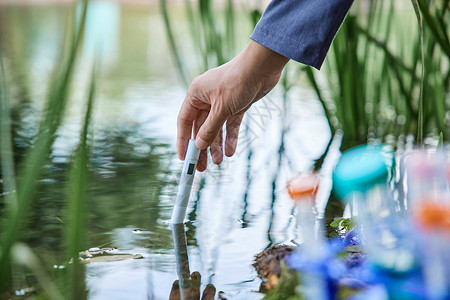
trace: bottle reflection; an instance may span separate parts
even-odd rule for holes
[[[205,300],[214,299],[216,289],[212,284],[208,284],[205,288],[202,296],[200,292],[201,284],[201,276],[199,272],[190,273],[185,230],[184,224],[172,224],[172,234],[174,243],[174,247],[176,259],[178,279],[173,283],[169,298],[171,300]]]

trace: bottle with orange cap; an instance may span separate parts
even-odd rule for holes
[[[315,205],[315,199],[319,184],[319,179],[316,173],[311,173],[302,175],[289,182],[287,187],[290,196],[295,201],[298,233],[298,236],[301,241],[300,254],[311,266],[309,269],[301,274],[301,284],[298,291],[307,300],[311,299],[320,300],[325,300],[332,299],[326,282],[319,270],[322,259],[321,255],[324,253],[325,242],[325,238],[321,235],[320,224],[317,220]]]
[[[406,164],[408,183],[408,206],[414,222],[416,231],[415,238],[419,240],[420,246],[420,254],[425,282],[427,288],[428,298],[433,300],[450,299],[450,293],[450,242],[450,199],[447,172],[446,158],[444,152],[438,149],[438,151],[433,151],[417,150],[407,158]]]
[[[308,174],[303,174],[300,176],[295,178],[289,182],[287,187],[289,195],[295,202],[297,210],[297,225],[299,237],[303,242],[308,242],[308,244],[315,243],[319,240],[316,236],[316,229],[315,197],[317,193],[319,183],[319,179],[316,173],[310,173]]]
[[[421,244],[420,253],[425,284],[427,289],[428,299],[435,300],[439,300],[450,299],[450,216],[450,207],[444,203],[437,202],[436,199],[421,199],[421,203],[415,209],[414,219],[418,229],[417,238]]]

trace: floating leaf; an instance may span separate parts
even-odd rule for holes
[[[86,264],[94,262],[106,262],[119,261],[127,259],[142,259],[143,257],[142,255],[136,254],[122,253],[118,253],[117,248],[91,248],[87,250],[80,253],[80,258],[82,262]]]
[[[110,262],[119,261],[127,259],[142,259],[143,257],[142,255],[136,254],[103,254],[105,255],[101,255],[89,258],[83,259],[83,263],[89,264],[87,263],[102,262]]]

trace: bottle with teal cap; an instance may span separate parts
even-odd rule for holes
[[[338,197],[350,205],[365,249],[372,264],[377,269],[395,276],[405,275],[416,270],[415,246],[410,231],[409,220],[406,214],[402,213],[393,198],[387,182],[390,174],[389,161],[382,149],[382,145],[363,145],[351,149],[343,153],[333,173],[333,189]]]

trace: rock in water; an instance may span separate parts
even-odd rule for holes
[[[274,245],[268,248],[256,255],[253,265],[258,275],[263,281],[260,288],[260,292],[264,292],[271,289],[275,287],[279,280],[281,273],[281,261],[284,260],[285,256],[290,253],[294,251],[295,247],[293,246],[278,244],[279,245]]]

